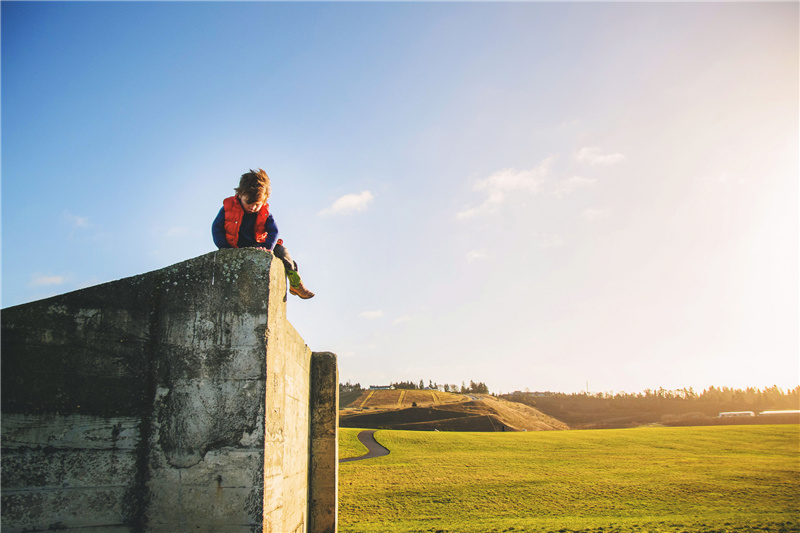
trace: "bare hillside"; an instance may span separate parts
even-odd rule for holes
[[[363,390],[355,399],[349,398],[347,405],[340,400],[340,408],[393,410],[413,407],[415,403],[417,407],[424,407],[456,403],[467,401],[466,397],[462,395],[430,390]]]
[[[528,406],[495,398],[489,395],[464,395],[422,390],[383,390],[379,391],[363,391],[359,397],[349,403],[349,408],[340,410],[340,426],[348,427],[423,430],[462,431],[542,431],[570,429],[567,425]]]

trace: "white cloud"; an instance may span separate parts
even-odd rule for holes
[[[606,218],[611,214],[611,210],[607,208],[590,208],[585,210],[584,210],[582,214],[583,218],[590,222]]]
[[[564,196],[573,192],[579,189],[590,187],[595,184],[597,180],[594,178],[585,178],[578,176],[574,176],[558,184],[552,194],[560,199]]]
[[[701,178],[701,182],[706,183],[714,184],[716,185],[745,184],[746,180],[740,177],[738,178],[732,177],[726,170],[720,173],[715,175],[706,175]]]
[[[366,319],[371,320],[375,319],[380,318],[383,316],[383,312],[380,310],[374,310],[372,311],[366,311],[362,312],[359,316]]]
[[[71,226],[75,229],[82,229],[90,227],[88,217],[83,217],[70,214],[66,214],[65,217]]]
[[[542,248],[554,248],[563,247],[565,244],[565,240],[561,237],[557,235],[548,236],[544,235],[539,235],[538,238],[539,246]]]
[[[467,261],[470,262],[485,258],[488,256],[485,250],[473,250],[467,253]]]
[[[620,153],[612,153],[604,154],[599,147],[584,147],[574,153],[574,157],[577,161],[590,164],[591,165],[609,165],[621,162],[625,160],[625,156]]]
[[[42,274],[31,274],[31,280],[29,284],[31,287],[42,286],[59,285],[63,284],[66,280],[65,276],[55,275],[42,275]]]
[[[364,211],[374,201],[374,195],[367,190],[360,193],[347,194],[334,201],[332,205],[320,211],[317,216],[325,216],[346,215]]]
[[[470,218],[477,215],[495,212],[502,204],[506,202],[510,194],[523,193],[535,194],[539,191],[541,184],[545,182],[551,163],[555,158],[551,157],[546,159],[537,167],[533,169],[518,171],[512,168],[503,169],[496,172],[487,178],[478,181],[472,189],[485,193],[487,197],[482,204],[476,207],[471,207],[457,213],[457,218],[462,219]]]
[[[396,325],[408,322],[412,319],[409,315],[402,315],[393,321],[393,325]]]

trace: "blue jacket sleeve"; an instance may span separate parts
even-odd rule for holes
[[[224,214],[224,208],[221,208],[217,216],[212,223],[212,237],[215,244],[219,249],[228,248],[232,248],[228,242],[226,236],[224,226],[225,215]]]
[[[269,214],[265,224],[265,230],[268,234],[266,239],[262,246],[272,251],[278,238],[279,233],[278,228],[276,224],[272,214]]]

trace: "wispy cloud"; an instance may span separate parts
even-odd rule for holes
[[[594,178],[585,178],[578,176],[574,176],[557,184],[552,194],[560,199],[569,194],[579,189],[587,188],[592,186],[598,181]]]
[[[610,165],[619,163],[625,160],[625,155],[620,153],[604,153],[599,147],[585,147],[574,152],[574,157],[578,162],[587,163],[591,165]]]
[[[590,208],[583,211],[582,215],[584,219],[590,222],[607,218],[611,214],[611,210],[608,208]]]
[[[82,229],[89,228],[90,226],[88,217],[79,216],[68,213],[64,215],[65,218],[73,229]]]
[[[409,315],[403,315],[393,320],[393,325],[397,325],[408,322],[412,319]]]
[[[371,311],[366,311],[362,312],[359,316],[366,319],[371,320],[383,317],[383,312],[380,310],[373,310]]]
[[[554,158],[550,157],[544,160],[538,167],[528,170],[518,170],[511,168],[500,170],[494,173],[487,178],[478,181],[472,189],[487,194],[484,202],[476,207],[469,207],[456,214],[458,219],[466,219],[478,215],[490,213],[497,211],[501,205],[505,203],[511,194],[522,193],[534,194],[539,192],[541,186],[545,181]]]
[[[745,184],[746,180],[740,177],[733,177],[726,171],[713,175],[706,175],[701,178],[701,182],[713,184],[718,185],[729,185],[733,184],[738,185]]]
[[[318,216],[325,216],[346,215],[364,211],[374,201],[374,196],[370,191],[366,190],[359,193],[348,194],[339,198],[329,206],[319,212]]]
[[[59,285],[63,284],[66,280],[65,276],[57,275],[45,275],[37,273],[31,274],[29,285],[32,287],[44,286]]]
[[[473,250],[468,252],[466,257],[468,262],[474,262],[474,261],[488,257],[486,250]]]
[[[537,239],[540,247],[543,248],[556,248],[563,247],[566,243],[565,239],[558,235],[537,235]]]

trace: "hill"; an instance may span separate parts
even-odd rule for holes
[[[529,406],[496,398],[490,395],[465,395],[426,390],[376,390],[362,392],[357,398],[349,399],[348,407],[340,409],[340,426],[354,428],[397,429],[428,431],[543,431],[569,429],[567,425]]]
[[[361,394],[363,391],[358,390],[356,391],[340,391],[339,398],[339,409],[350,406]]]
[[[340,409],[346,408],[355,409],[387,409],[391,410],[414,407],[449,404],[467,401],[467,397],[460,394],[455,394],[432,390],[363,390],[340,394]]]

